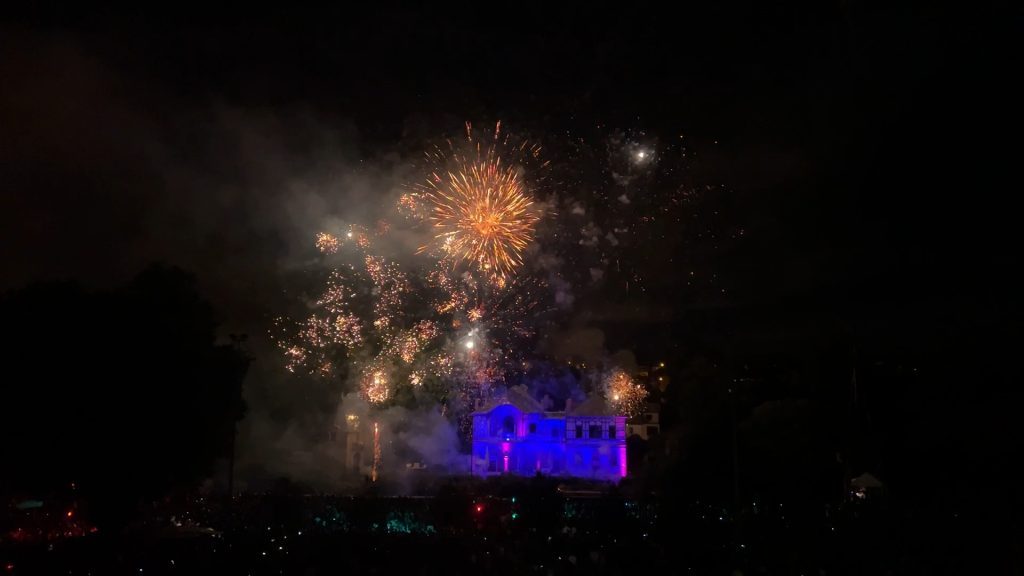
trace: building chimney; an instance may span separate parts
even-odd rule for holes
[[[571,398],[567,398],[565,406],[565,411],[567,412],[571,412],[573,403]]]

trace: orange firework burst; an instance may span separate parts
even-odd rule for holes
[[[444,257],[456,262],[469,262],[496,278],[502,278],[522,264],[523,251],[533,241],[535,228],[539,215],[534,206],[534,200],[520,170],[501,155],[499,148],[500,123],[492,146],[482,147],[478,142],[468,154],[454,153],[449,156],[440,151],[428,156],[439,164],[431,173],[426,183],[417,187],[428,207],[427,218],[435,229],[435,240]],[[527,146],[525,141],[520,147],[513,149],[513,153],[537,156],[540,148]],[[467,137],[472,144],[471,127],[467,124]]]
[[[384,403],[390,396],[390,392],[388,375],[384,368],[378,364],[374,363],[364,371],[361,380],[361,389],[364,396],[370,403]]]
[[[337,252],[339,248],[339,239],[331,233],[321,232],[316,235],[316,246],[323,254],[333,254]]]
[[[287,360],[286,368],[291,372],[295,372],[297,367],[305,362],[307,358],[307,352],[298,346],[290,346],[285,349],[285,353]]]
[[[399,212],[408,217],[418,216],[420,212],[420,204],[418,199],[418,195],[407,193],[400,195],[397,205]]]
[[[389,341],[386,345],[384,353],[390,357],[397,356],[404,364],[412,364],[421,353],[426,345],[440,333],[435,325],[431,320],[423,320],[408,330],[403,331]]]
[[[629,416],[638,414],[647,395],[647,391],[642,386],[634,382],[630,376],[620,369],[615,369],[605,377],[602,384],[606,401],[620,413]]]

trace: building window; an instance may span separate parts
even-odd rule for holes
[[[616,426],[613,424],[608,426],[608,438],[613,439],[617,438],[616,431]]]
[[[503,420],[503,430],[504,434],[509,435],[515,435],[515,419],[511,416],[506,416]]]
[[[589,427],[589,438],[601,438],[601,425],[591,424]]]
[[[582,438],[583,436],[583,425],[581,424],[576,424],[575,427],[575,438]]]
[[[530,434],[535,434],[537,429],[537,427],[536,423],[529,423],[528,429]]]

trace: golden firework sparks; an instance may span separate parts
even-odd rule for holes
[[[324,254],[333,254],[337,252],[340,244],[339,240],[335,235],[325,232],[321,232],[316,235],[315,246]]]
[[[483,318],[484,314],[484,310],[479,305],[467,311],[467,317],[471,322],[475,322],[479,321]]]
[[[501,279],[522,264],[524,251],[534,238],[536,224],[540,217],[529,189],[520,169],[501,156],[498,144],[500,122],[495,132],[495,143],[487,148],[476,142],[470,154],[454,153],[449,157],[439,150],[429,156],[439,165],[430,174],[425,184],[417,186],[427,207],[427,218],[435,228],[435,241],[444,257],[456,263],[465,262],[477,267],[496,279]],[[523,143],[515,152],[537,154],[540,149]],[[471,127],[467,124],[468,141],[472,142]]]
[[[371,365],[364,373],[361,380],[361,389],[364,396],[370,403],[384,403],[390,396],[390,391],[387,372],[380,365]]]
[[[532,208],[533,200],[527,193],[516,170],[501,166],[500,158],[471,165],[456,173],[449,172],[434,180],[435,191],[426,197],[432,206],[430,217],[448,258],[475,263],[483,270],[500,278],[522,264],[522,252],[533,239],[535,225],[539,217]]]
[[[426,345],[439,334],[436,324],[429,320],[424,320],[419,322],[410,329],[403,331],[390,341],[385,349],[385,353],[390,356],[396,356],[407,365],[413,363]]]
[[[640,410],[647,396],[647,392],[642,385],[634,382],[630,376],[620,369],[615,369],[605,377],[602,383],[606,401],[620,413],[629,416],[636,415]]]
[[[382,258],[368,255],[365,259],[366,270],[372,281],[376,297],[374,304],[375,317],[373,324],[379,331],[389,331],[395,324],[395,318],[402,308],[403,296],[409,289],[408,281],[395,264],[388,262]]]
[[[397,341],[397,353],[399,358],[406,364],[412,363],[415,359],[421,348],[420,342],[413,335],[406,335]]]
[[[365,399],[374,404],[391,402],[402,387],[447,386],[460,405],[471,406],[492,383],[503,380],[505,368],[520,363],[515,349],[522,337],[531,335],[528,318],[538,303],[531,291],[534,285],[520,268],[534,238],[541,211],[535,206],[532,186],[543,166],[532,163],[539,157],[539,148],[522,143],[509,148],[507,136],[474,139],[467,125],[467,139],[461,144],[450,142],[446,153],[438,149],[427,155],[432,165],[429,178],[398,199],[398,211],[432,228],[434,239],[429,246],[435,268],[402,267],[378,251],[390,243],[375,241],[390,234],[391,224],[383,218],[368,226],[355,223],[316,235],[315,246],[324,254],[346,253],[345,263],[338,262],[319,295],[305,302],[310,310],[302,320],[279,319],[273,332],[291,371],[302,370],[318,378],[335,378],[346,373],[341,367],[352,367],[353,383]]]
[[[350,313],[337,316],[334,320],[334,336],[336,340],[351,349],[361,344],[363,340],[361,323],[358,317]]]
[[[294,372],[298,366],[305,362],[307,355],[306,351],[296,346],[290,346],[285,350],[285,354],[287,361],[286,367],[289,371]]]
[[[397,206],[400,213],[407,217],[417,217],[421,216],[421,205],[419,197],[421,195],[414,193],[404,193],[399,198],[397,202]]]

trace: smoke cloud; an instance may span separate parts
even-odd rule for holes
[[[365,404],[350,394],[345,375],[330,382],[293,378],[267,332],[275,317],[303,310],[311,294],[310,278],[324,272],[324,261],[312,245],[317,231],[341,233],[353,224],[371,227],[391,211],[428,143],[423,134],[459,133],[460,123],[425,126],[410,118],[406,137],[383,147],[364,141],[353,123],[300,102],[274,107],[236,105],[218,96],[181,94],[118,67],[73,38],[5,32],[0,76],[19,79],[0,90],[0,126],[6,127],[1,142],[0,185],[19,194],[0,193],[0,237],[11,256],[0,278],[0,288],[18,287],[31,279],[74,277],[95,285],[113,285],[157,260],[192,270],[223,321],[223,336],[246,333],[253,362],[244,389],[248,413],[239,428],[238,477],[254,486],[284,476],[322,490],[344,489],[351,480],[338,434],[349,414],[381,426],[383,473],[407,479],[415,463],[430,471],[461,471],[457,433],[436,405],[370,412]],[[545,275],[552,293],[550,308],[570,317],[579,297],[565,257],[533,247],[529,258]],[[602,331],[580,325],[540,345],[557,360],[573,357],[595,362],[607,357]],[[425,243],[425,231],[397,226],[385,237],[376,238],[377,250],[404,266],[416,266],[416,250]],[[580,245],[593,246],[602,241],[602,229],[589,222],[578,235]],[[570,213],[578,218],[589,213],[584,203],[573,199]],[[603,280],[600,268],[583,268],[592,283]],[[545,212],[555,213],[554,207],[538,203]]]

